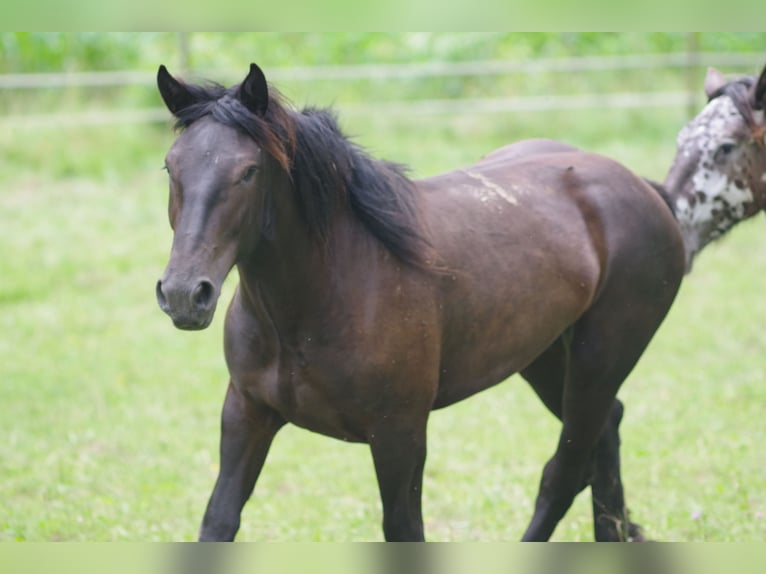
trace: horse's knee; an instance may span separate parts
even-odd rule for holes
[[[622,420],[624,413],[624,405],[619,399],[615,399],[611,411],[609,420],[611,425],[615,428],[619,426]]]
[[[560,449],[548,462],[544,468],[535,506],[535,512],[522,540],[527,541],[544,541],[549,539],[558,523],[570,507],[575,497],[582,489],[585,473],[581,465],[563,461]]]
[[[588,459],[569,457],[560,449],[544,467],[542,480],[540,486],[540,494],[551,499],[560,500],[568,506],[573,498],[590,483],[591,466]]]
[[[615,399],[604,428],[594,450],[594,456],[605,453],[612,453],[616,450],[618,450],[620,445],[619,426],[622,420],[624,413],[624,406],[622,402],[617,399]]]

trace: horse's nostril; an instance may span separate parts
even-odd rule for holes
[[[164,293],[162,289],[162,281],[158,279],[156,286],[156,296],[158,304],[162,310],[166,310],[168,307],[167,300]]]
[[[213,301],[214,292],[214,288],[211,282],[205,280],[200,282],[195,288],[192,294],[191,299],[194,306],[199,309],[208,309]]]

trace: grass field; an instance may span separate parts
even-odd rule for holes
[[[166,175],[159,169],[173,135],[167,129],[131,127],[0,135],[0,329],[0,540],[132,541],[193,539],[216,474],[219,413],[227,380],[221,349],[222,312],[206,332],[178,332],[156,306],[153,285],[165,266],[171,238],[166,216]],[[622,426],[624,478],[633,518],[659,540],[756,541],[766,539],[766,443],[764,370],[766,303],[766,223],[760,215],[702,253],[665,323],[620,394],[628,409]],[[517,540],[530,517],[541,469],[557,442],[558,426],[519,377],[432,416],[424,489],[425,529],[430,540]],[[661,179],[671,160],[683,115],[676,109],[618,112],[392,121],[382,118],[360,118],[346,127],[376,154],[410,164],[416,177],[465,165],[497,146],[527,136],[555,137],[616,158],[641,174]],[[278,435],[254,497],[244,512],[240,540],[291,541],[382,540],[378,494],[368,450],[288,427]],[[592,540],[589,496],[581,495],[556,532],[555,540]],[[228,301],[235,277],[229,277],[222,299]]]

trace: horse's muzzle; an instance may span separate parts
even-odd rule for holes
[[[158,280],[156,287],[156,295],[159,307],[170,317],[177,328],[185,330],[200,330],[206,328],[211,323],[215,310],[219,293],[213,283],[207,279],[202,279],[195,282],[181,282],[166,278]]]

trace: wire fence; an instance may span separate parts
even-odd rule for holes
[[[766,60],[766,53],[705,53],[691,49],[681,53],[595,57],[581,57],[511,61],[422,62],[405,64],[386,64],[269,68],[269,79],[274,82],[295,82],[444,78],[453,77],[494,77],[506,75],[565,74],[635,70],[673,69],[687,76],[684,89],[670,92],[653,91],[620,93],[558,94],[493,98],[428,99],[357,103],[335,102],[344,114],[384,113],[402,116],[471,113],[489,114],[556,110],[641,108],[685,106],[692,112],[698,104],[700,87],[699,74],[703,65],[751,71],[760,68]],[[156,82],[154,71],[125,70],[121,71],[21,74],[0,75],[0,91],[6,94],[31,90],[60,90],[70,88],[88,88],[150,86]],[[168,120],[168,113],[163,107],[152,108],[0,115],[0,126],[14,129],[160,122]],[[209,78],[226,83],[241,75],[241,71],[211,70],[190,70],[192,76]]]

